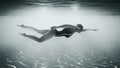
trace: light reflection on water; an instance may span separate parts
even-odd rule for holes
[[[102,67],[100,68],[111,67],[115,67],[118,65],[114,64],[120,61],[114,61],[118,58],[116,58],[108,52],[111,52],[112,47],[116,46],[116,44],[119,44],[119,16],[113,16],[104,14],[108,12],[104,12],[99,10],[93,10],[77,5],[79,4],[75,4],[65,7],[48,7],[50,6],[44,7],[40,7],[38,6],[34,7],[30,7],[18,10],[15,10],[8,15],[3,17],[2,21],[3,19],[4,24],[2,23],[4,26],[2,30],[3,34],[3,40],[1,40],[3,44],[8,46],[11,47],[9,48],[14,47],[16,51],[12,58],[8,58],[7,62],[11,65],[7,66],[13,65],[24,68],[73,68],[95,68]],[[54,25],[71,24],[75,25],[77,24],[79,23],[83,24],[86,28],[96,28],[100,30],[96,32],[88,32],[79,34],[75,33],[72,37],[67,39],[63,37],[61,38],[54,38],[42,43],[39,43],[35,41],[25,38],[19,35],[18,33],[22,32],[26,32],[28,34],[32,34],[38,36],[42,36],[32,31],[22,29],[16,26],[18,24],[23,24],[35,27],[41,29],[48,28]],[[114,63],[109,64],[111,60]],[[15,61],[11,60],[15,59]]]

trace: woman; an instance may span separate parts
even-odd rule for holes
[[[98,29],[84,29],[82,25],[81,24],[77,24],[76,26],[68,24],[64,24],[66,25],[56,26],[51,27],[51,29],[50,30],[46,29],[44,30],[40,30],[30,26],[21,25],[17,25],[20,27],[32,30],[37,32],[41,34],[43,34],[43,36],[39,38],[35,36],[31,35],[28,35],[24,33],[21,33],[22,36],[32,39],[38,42],[42,42],[52,38],[53,36],[58,37],[66,36],[64,37],[68,38],[74,34],[76,32],[80,33],[81,32],[91,30],[95,31]],[[63,30],[62,31],[58,31],[57,28],[63,28]]]

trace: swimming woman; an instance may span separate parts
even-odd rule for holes
[[[26,34],[24,33],[20,33],[21,35],[30,39],[34,40],[38,42],[43,42],[49,39],[50,39],[55,36],[56,37],[62,37],[63,36],[67,38],[71,37],[75,32],[81,33],[82,32],[92,30],[93,31],[97,31],[97,29],[84,29],[82,24],[77,24],[76,26],[68,24],[66,24],[59,26],[52,26],[50,29],[40,30],[30,26],[26,26],[22,24],[23,25],[18,25],[18,26],[23,28],[32,30],[37,32],[38,33],[43,34],[43,36],[39,38],[35,36]],[[59,31],[57,29],[59,28],[63,28],[63,30]]]

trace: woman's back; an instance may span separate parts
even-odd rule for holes
[[[55,32],[55,36],[58,37],[64,36],[68,38],[69,37],[75,32],[75,29],[71,28],[65,28],[61,31],[58,31],[56,28]]]

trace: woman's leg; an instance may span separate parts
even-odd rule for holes
[[[50,31],[49,32],[45,34],[40,38],[37,37],[32,35],[28,35],[24,33],[21,33],[21,35],[30,39],[34,40],[38,42],[43,42],[47,40],[52,38],[54,35],[53,31],[52,30]]]
[[[17,26],[27,29],[35,31],[38,33],[43,34],[47,33],[49,30],[48,29],[42,30],[40,30],[30,26],[26,26],[22,24],[23,25],[17,25]]]

